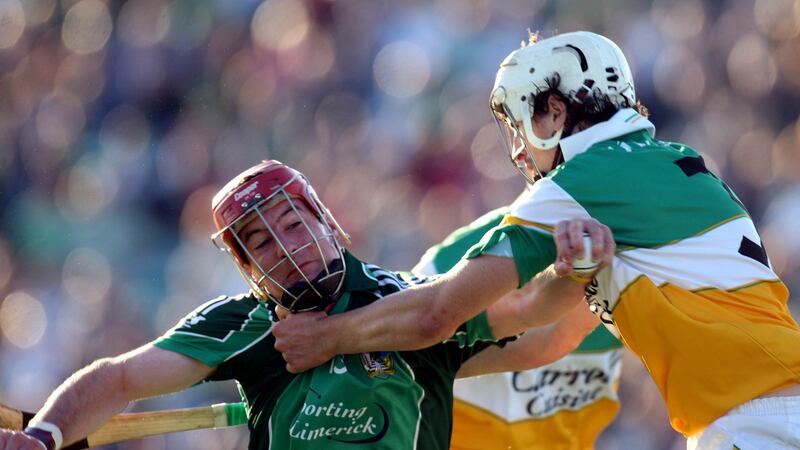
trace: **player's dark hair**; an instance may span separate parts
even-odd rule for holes
[[[613,102],[608,95],[601,92],[597,87],[584,95],[582,101],[573,100],[559,89],[561,78],[557,73],[545,80],[546,86],[539,89],[532,98],[534,115],[539,116],[549,113],[548,101],[551,95],[562,101],[567,107],[567,116],[565,121],[563,137],[573,134],[575,127],[579,124],[586,127],[608,120],[618,111],[623,108],[634,108],[645,117],[650,116],[647,108],[638,101],[635,105],[631,105],[627,99],[623,99],[621,103]]]

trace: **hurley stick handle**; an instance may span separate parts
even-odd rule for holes
[[[246,423],[246,416],[243,403],[237,404],[219,404],[206,407],[189,408],[161,411],[122,414],[113,417],[101,428],[87,437],[88,447],[93,447],[128,440],[170,433],[199,429],[216,428],[240,425]]]
[[[8,407],[4,405],[0,404],[0,429],[8,429],[18,431],[23,430],[32,416],[32,414]],[[28,414],[27,421],[24,414]]]
[[[247,413],[243,403],[232,404],[216,404],[211,406],[148,412],[130,413],[119,414],[111,418],[105,425],[85,439],[65,447],[63,450],[75,450],[93,447],[129,440],[170,433],[200,429],[228,427],[247,424]],[[35,414],[14,409],[0,404],[0,428],[21,431]]]

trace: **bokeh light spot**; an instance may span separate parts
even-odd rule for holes
[[[660,98],[665,102],[688,110],[698,106],[702,101],[705,88],[705,74],[702,66],[694,54],[682,47],[671,47],[662,52],[655,61],[653,72],[654,86]]]
[[[247,119],[254,124],[260,124],[268,121],[270,115],[274,113],[274,108],[271,108],[272,104],[272,98],[277,86],[276,74],[270,68],[253,72],[245,81],[240,88],[237,102],[241,116]]]
[[[22,35],[25,29],[26,23],[25,13],[22,6],[18,0],[0,0],[0,49],[6,49],[14,46]]]
[[[73,166],[66,178],[66,198],[65,211],[66,215],[80,221],[90,220],[99,214],[113,199],[116,195],[119,187],[117,178],[113,174],[109,174],[107,169],[90,162],[86,159]]]
[[[8,295],[0,305],[0,331],[11,344],[24,349],[36,345],[43,336],[47,326],[47,320],[44,308],[39,300],[24,292],[15,292]]]
[[[437,0],[435,3],[435,8],[438,18],[449,32],[457,36],[464,36],[473,35],[485,29],[489,22],[490,17],[489,0]]]
[[[267,49],[281,51],[292,48],[300,44],[309,32],[310,26],[310,20],[308,12],[303,3],[296,0],[266,0],[257,8],[251,23],[251,30],[253,39],[258,45]]]
[[[659,1],[655,1],[651,10],[653,20],[658,26],[662,33],[671,38],[685,40],[693,37],[697,35],[703,30],[705,23],[705,15],[703,7],[697,0],[683,0],[679,1],[665,0]]]
[[[412,97],[420,93],[426,86],[430,78],[431,70],[428,56],[424,49],[413,43],[404,41],[397,41],[389,44],[379,51],[373,65],[373,75],[378,86],[389,95],[398,98],[405,98]]]
[[[471,145],[471,154],[474,166],[479,173],[488,178],[494,180],[506,180],[512,178],[518,171],[514,169],[510,161],[505,157],[496,125],[492,124],[487,124],[476,133]]]
[[[83,56],[75,54],[70,54],[63,59],[59,65],[55,78],[55,82],[58,88],[75,95],[84,103],[88,103],[97,99],[104,90],[106,81],[103,69],[103,63],[101,59],[94,56]]]
[[[77,98],[64,92],[61,92],[42,101],[37,112],[35,121],[37,133],[42,143],[52,148],[66,148],[73,143],[85,125],[85,115],[82,103]]]
[[[118,34],[123,41],[133,46],[140,47],[152,46],[162,41],[169,30],[171,18],[170,12],[163,0],[139,0],[124,3],[120,11],[117,21],[117,28]]]
[[[800,182],[800,122],[796,122],[785,127],[778,135],[771,149],[773,165],[772,169],[777,176],[790,182],[796,183]]]
[[[111,16],[105,3],[98,0],[82,0],[72,6],[65,15],[62,30],[62,40],[66,48],[78,54],[89,54],[97,52],[104,48],[111,34],[113,25]]]
[[[103,301],[108,293],[112,282],[112,271],[107,258],[96,250],[89,248],[77,248],[69,253],[62,268],[62,284],[65,292],[75,301],[86,306],[92,306],[97,305]]]
[[[756,0],[753,7],[754,17],[755,22],[758,29],[763,35],[776,39],[783,40],[792,38],[798,35],[800,28],[798,21],[797,6],[798,2],[794,0]]]
[[[732,87],[741,95],[752,98],[760,98],[770,93],[777,79],[777,67],[774,59],[766,42],[758,35],[752,32],[742,36],[736,43],[730,53],[727,63],[728,74]]]
[[[771,152],[764,150],[773,148],[775,138],[774,134],[770,129],[758,128],[745,132],[740,138],[729,155],[731,167],[738,176],[752,186],[759,188],[763,188],[772,181],[773,177],[771,156]]]
[[[26,20],[29,27],[37,26],[42,24],[49,20],[55,10],[56,4],[56,0],[25,0],[21,3],[25,13]]]
[[[331,70],[336,55],[333,41],[328,33],[324,31],[318,31],[311,34],[297,47],[290,52],[283,53],[278,62],[278,67],[281,72],[299,80],[310,81],[314,81],[319,79],[326,75]]]

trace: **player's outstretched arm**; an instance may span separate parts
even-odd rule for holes
[[[585,303],[581,302],[557,322],[529,329],[520,338],[501,347],[488,347],[465,362],[458,371],[457,377],[462,378],[497,372],[518,371],[530,369],[552,363],[573,351],[588,334],[597,327],[600,322],[598,317],[591,312]]]
[[[303,313],[290,315],[275,325],[272,330],[276,340],[275,348],[283,353],[289,371],[298,372],[320,365],[337,354],[387,350],[411,350],[423,348],[439,343],[452,335],[459,325],[476,315],[507,292],[518,286],[518,276],[513,259],[485,255],[462,262],[438,280],[393,294],[368,306],[326,318],[325,313]]]
[[[574,309],[575,305],[582,302],[585,286],[599,270],[611,264],[616,248],[612,233],[609,228],[593,219],[577,219],[559,222],[555,227],[553,237],[556,244],[557,258],[554,263],[540,272],[531,280],[519,289],[510,292],[494,303],[487,310],[487,319],[495,337],[504,337],[518,334],[535,327],[539,327],[557,321]],[[584,247],[587,243],[592,246],[590,250],[592,262],[595,266],[591,273],[575,274],[573,266],[579,255],[584,255]],[[591,242],[584,242],[584,234],[591,236]]]
[[[494,336],[500,338],[519,334],[538,327],[542,327],[556,322],[574,309],[575,305],[582,302],[585,285],[570,278],[557,275],[552,265],[521,287],[508,293],[487,309],[487,316],[488,322]]]
[[[62,431],[65,445],[81,439],[102,426],[109,418],[123,410],[130,401],[177,391],[190,386],[210,375],[213,369],[194,359],[172,352],[160,349],[149,344],[116,357],[98,360],[72,375],[53,392],[32,422],[42,421],[54,424]],[[27,436],[3,431],[0,435],[0,444],[5,444],[5,449],[42,449],[41,444]]]
[[[290,315],[274,326],[275,348],[282,353],[289,371],[297,373],[317,366],[327,361],[337,354],[390,350],[414,350],[431,346],[451,336],[458,326],[487,308],[519,285],[519,275],[514,259],[485,254],[472,259],[464,260],[436,281],[401,291],[372,304],[346,313],[328,317],[323,313],[303,313]],[[511,335],[531,327],[530,319],[541,320],[542,311],[548,311],[548,321],[553,321],[565,314],[580,300],[585,282],[576,282],[561,276],[570,273],[575,256],[582,253],[582,235],[587,231],[592,237],[595,258],[607,265],[613,254],[613,240],[607,227],[592,219],[575,219],[557,224],[554,236],[558,258],[555,267],[558,273],[547,279],[541,291],[530,304],[537,308],[510,308],[494,323],[498,327],[495,336]],[[515,314],[522,314],[522,320],[502,331],[499,327]]]

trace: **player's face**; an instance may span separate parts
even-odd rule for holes
[[[545,171],[549,171],[552,166],[555,155],[554,150],[545,150],[535,147],[531,140],[526,136],[521,122],[517,122],[516,127],[512,127],[506,123],[503,125],[509,129],[509,135],[513,137],[513,144],[512,159],[515,165],[526,172],[528,180],[533,180],[537,178],[538,174],[534,166],[533,159],[538,167]],[[535,134],[541,137],[552,137],[558,130],[557,125],[553,119],[551,113],[546,115],[532,117],[532,127]]]
[[[309,209],[304,202],[296,200],[290,201],[282,200],[262,213],[263,221],[257,214],[238,234],[253,259],[245,263],[245,268],[260,285],[268,290],[273,296],[280,297],[284,290],[275,283],[287,288],[299,282],[312,280],[320,274],[329,262],[339,257],[339,253],[333,241],[334,237],[327,233],[327,228]]]
[[[523,174],[529,183],[533,182],[545,173],[551,170],[555,156],[553,145],[557,145],[558,137],[563,131],[566,115],[566,105],[554,96],[549,96],[546,112],[533,114],[529,104],[520,109],[524,112],[517,111],[518,114],[531,114],[530,117],[515,117],[513,113],[514,104],[508,105],[504,90],[498,88],[493,95],[490,105],[500,130],[501,137],[512,161]]]

